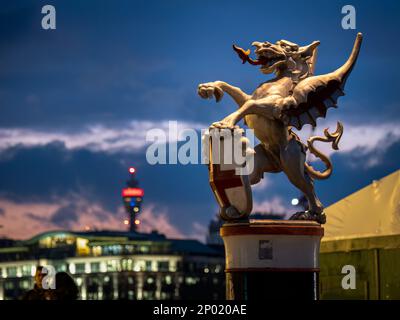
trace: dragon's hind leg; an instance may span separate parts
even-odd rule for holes
[[[281,170],[279,161],[279,157],[274,157],[273,153],[266,150],[262,144],[258,144],[254,149],[255,152],[254,157],[254,167],[253,171],[250,175],[249,178],[251,185],[259,183],[263,177],[265,172],[280,172]]]
[[[274,157],[273,154],[266,150],[262,144],[258,144],[254,149],[254,163],[252,171],[247,178],[242,179],[243,187],[251,193],[251,189],[250,185],[258,184],[262,179],[264,175],[264,172],[277,172],[281,171],[279,161],[279,159]],[[246,219],[249,217],[246,215],[240,214],[239,210],[233,205],[229,204],[230,205],[221,206],[220,211],[220,216],[223,220],[227,220],[229,221]]]
[[[323,206],[315,193],[313,181],[305,171],[305,153],[303,152],[301,144],[297,140],[292,139],[285,148],[281,149],[281,164],[283,170],[292,184],[298,188],[302,192],[303,192],[309,203],[309,211],[298,213],[294,215],[291,219],[302,220],[314,220],[322,224],[325,223],[325,216],[323,213]]]

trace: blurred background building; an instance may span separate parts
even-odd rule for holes
[[[128,231],[100,231],[82,232],[54,231],[40,234],[29,240],[21,241],[3,240],[0,244],[0,299],[18,299],[28,290],[33,287],[33,276],[38,265],[53,265],[57,272],[66,271],[73,277],[80,290],[80,299],[91,299],[99,300],[108,299],[225,299],[224,253],[196,240],[186,240],[168,239],[157,232],[143,233]]]
[[[149,233],[142,233],[138,231],[141,207],[145,191],[139,187],[135,175],[136,171],[132,166],[129,170],[130,176],[126,187],[122,189],[122,199],[128,216],[124,222],[127,231],[86,231],[82,232],[66,231],[52,231],[39,234],[30,239],[19,241],[8,239],[0,239],[0,300],[21,298],[24,293],[33,287],[36,266],[53,266],[57,272],[68,272],[74,279],[80,291],[80,298],[84,300],[133,299],[225,299],[224,253],[223,245],[212,243],[208,245],[192,239],[169,239],[156,231]]]

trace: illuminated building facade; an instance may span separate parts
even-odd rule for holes
[[[73,277],[80,290],[80,299],[85,300],[134,299],[225,299],[224,253],[212,247],[195,240],[184,240],[168,239],[163,235],[155,232],[147,233],[116,231],[102,231],[80,232],[56,231],[43,233],[25,241],[0,241],[0,299],[18,299],[28,290],[33,287],[33,277],[37,265],[49,265],[54,267],[57,272],[66,271]]]

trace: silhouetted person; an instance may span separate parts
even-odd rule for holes
[[[37,266],[35,274],[35,281],[34,288],[30,290],[23,296],[22,300],[76,300],[78,297],[78,288],[72,278],[68,273],[64,272],[60,272],[56,273],[55,278],[55,289],[43,289],[43,279],[46,275],[46,273],[43,273],[43,266]]]
[[[49,292],[49,290],[44,289],[42,285],[43,278],[45,277],[46,273],[43,273],[43,266],[37,266],[34,278],[35,283],[34,284],[34,288],[28,291],[22,298],[24,300],[51,300],[51,296]]]
[[[51,298],[53,300],[76,300],[78,297],[78,288],[73,279],[68,273],[64,272],[58,272],[56,275],[56,289],[54,290],[50,290],[52,291]]]

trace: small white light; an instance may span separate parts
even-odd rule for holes
[[[76,270],[75,264],[74,263],[70,263],[72,264],[69,264],[69,271],[71,274],[75,274]]]
[[[31,276],[34,277],[36,273],[36,268],[33,264],[31,267]]]
[[[291,203],[294,207],[295,206],[299,204],[299,199],[295,198],[294,197],[291,201]]]

